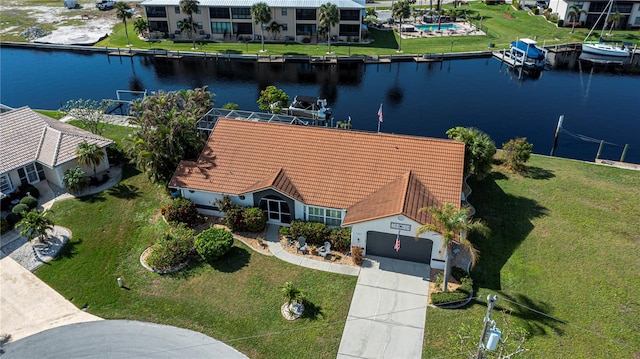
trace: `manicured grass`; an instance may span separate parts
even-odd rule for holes
[[[477,217],[486,220],[493,231],[488,240],[476,241],[482,257],[472,273],[482,301],[462,310],[444,310],[428,308],[427,313],[423,358],[450,356],[456,329],[466,323],[476,328],[479,336],[486,307],[486,294],[496,293],[504,299],[498,301],[498,310],[513,309],[511,317],[513,324],[527,329],[531,334],[526,346],[532,349],[529,358],[629,358],[640,354],[640,281],[637,255],[640,245],[638,204],[640,200],[640,173],[568,160],[534,156],[530,162],[530,173],[524,176],[498,171],[484,181],[472,183],[473,193],[469,199],[478,211]],[[505,298],[560,319],[559,321],[540,315],[521,306],[508,303]],[[496,311],[494,320],[500,317]]]
[[[235,243],[231,253],[213,267],[207,264],[193,263],[187,269],[172,275],[158,275],[147,271],[139,264],[139,256],[165,228],[166,224],[158,218],[160,206],[169,200],[165,188],[150,184],[144,176],[128,165],[124,170],[124,179],[119,185],[102,193],[77,199],[57,202],[52,209],[55,223],[71,229],[73,237],[59,258],[37,270],[36,274],[78,307],[88,306],[87,312],[109,319],[127,319],[169,324],[198,331],[227,343],[252,358],[335,358],[357,278],[311,270],[296,266],[256,253],[241,243]],[[309,303],[306,317],[292,322],[285,320],[279,312],[284,301],[278,287],[291,280],[306,293]],[[128,290],[120,289],[115,281],[120,276]],[[104,136],[115,139],[121,134],[107,131]]]
[[[541,16],[534,16],[523,10],[517,11],[510,5],[486,5],[480,2],[471,2],[463,7],[469,10],[469,15],[473,23],[479,26],[482,17],[482,27],[486,32],[487,36],[467,36],[402,39],[403,54],[439,53],[477,51],[487,51],[489,42],[495,45],[494,49],[508,48],[511,41],[525,37],[536,38],[540,44],[553,44],[582,42],[590,29],[576,28],[573,35],[568,27],[558,27]],[[342,43],[332,44],[332,51],[337,55],[397,55],[398,37],[394,32],[372,29],[369,34],[373,42],[367,45],[354,44],[348,45]],[[321,56],[327,55],[327,44],[315,45],[273,43],[267,42],[265,48],[268,54],[274,55],[291,54]],[[197,44],[198,52],[207,52],[241,54],[257,54],[262,46],[259,42],[246,43],[213,43]],[[174,43],[169,40],[161,41],[150,44],[137,38],[130,23],[128,27],[130,41],[134,47],[143,49],[158,48],[180,51],[191,51],[192,43]],[[126,43],[123,24],[118,24],[113,34],[100,42],[95,46],[124,47]],[[625,31],[616,30],[613,37],[640,45],[640,33],[635,30]],[[452,7],[449,3],[443,8]]]
[[[53,110],[34,110],[34,111],[46,116],[59,120],[65,116],[65,114],[59,111]]]
[[[132,129],[127,127],[109,124],[102,124],[105,132],[101,135],[110,139],[119,144],[122,144],[123,139],[132,133]],[[83,129],[82,121],[78,120],[72,120],[67,123]]]

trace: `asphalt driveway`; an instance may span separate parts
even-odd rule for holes
[[[380,257],[367,256],[361,270],[354,293],[337,356],[342,359],[355,358],[421,358],[426,314],[430,267],[425,264],[403,261]]]

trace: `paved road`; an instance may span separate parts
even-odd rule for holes
[[[338,359],[361,358],[421,358],[426,314],[430,267],[423,264],[370,256],[366,258],[360,273],[349,311],[338,353]]]
[[[48,330],[6,345],[3,358],[110,358],[196,358],[223,359],[247,358],[245,355],[226,345],[203,334],[188,330],[170,326],[135,321],[119,320],[105,320],[101,321],[73,324]]]

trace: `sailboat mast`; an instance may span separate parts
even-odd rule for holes
[[[591,35],[597,25],[604,14],[604,8],[603,10],[598,18],[594,24],[591,28],[586,37],[584,41],[587,41]],[[601,31],[600,38],[602,38],[603,33],[606,26],[606,19],[605,22],[603,25],[603,30]],[[610,12],[610,8],[609,5],[611,5],[613,1],[614,0],[610,0],[606,7],[605,8],[606,10],[608,6]],[[609,13],[607,13],[607,18],[608,20]]]
[[[610,0],[607,6],[608,6],[608,9],[606,17],[604,22],[603,25],[600,36],[600,41],[602,41],[603,36],[606,26],[607,22],[608,24],[608,19],[611,11],[613,0]]]

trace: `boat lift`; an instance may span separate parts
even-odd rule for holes
[[[142,91],[120,90],[116,90],[116,99],[104,99],[103,101],[107,102],[107,107],[104,113],[111,114],[118,109],[120,109],[120,114],[125,115],[123,108],[126,104],[128,110],[132,102],[137,98],[141,97],[144,99],[147,95],[147,90]],[[125,100],[126,95],[130,95],[126,98],[130,98]]]

